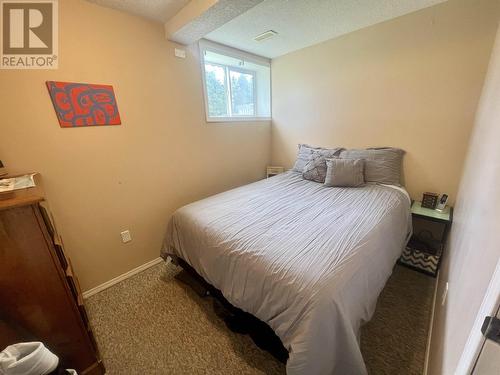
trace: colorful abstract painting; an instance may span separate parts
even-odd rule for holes
[[[106,85],[75,83],[48,81],[46,82],[61,128],[106,125],[120,125],[121,121],[113,88],[112,86]]]

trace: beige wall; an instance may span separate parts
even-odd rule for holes
[[[292,167],[298,142],[326,146],[362,147],[375,146],[395,146],[407,150],[404,167],[407,187],[413,198],[420,198],[423,191],[447,192],[454,201],[465,155],[466,148],[497,25],[500,3],[496,0],[451,0],[445,3],[349,34],[284,56],[273,60],[273,102],[272,163]]]
[[[476,117],[476,122],[473,132],[459,191],[449,244],[440,273],[431,344],[429,375],[450,375],[461,372],[454,372],[486,291],[500,256],[500,197],[499,193],[500,179],[500,32],[499,29],[487,77]],[[446,304],[441,306],[441,298],[446,282],[450,283]]]
[[[0,71],[0,158],[11,172],[37,171],[41,173],[50,205],[84,290],[91,288],[158,256],[164,228],[173,210],[186,203],[263,177],[270,157],[270,123],[205,124],[199,64],[194,51],[189,51],[185,60],[175,58],[173,52],[174,45],[165,39],[163,25],[158,24],[82,1],[60,0],[60,54],[59,69],[55,71]],[[48,80],[113,84],[122,118],[123,126],[60,129],[44,82]],[[129,228],[134,241],[122,245],[119,232]]]

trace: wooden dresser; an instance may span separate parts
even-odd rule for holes
[[[41,341],[55,354],[60,358],[60,363],[66,368],[73,368],[80,374],[89,374],[96,375],[105,373],[83,303],[82,295],[69,258],[65,254],[63,243],[45,203],[43,193],[39,187],[20,190],[7,197],[0,198],[0,351],[10,344],[26,341]]]

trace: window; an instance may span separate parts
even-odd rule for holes
[[[256,72],[208,62],[205,62],[205,76],[208,110],[209,117],[226,117],[245,116],[256,117]]]
[[[270,65],[269,60],[206,41],[200,41],[200,47],[204,85],[204,91],[206,107],[207,122],[261,120],[270,118]]]

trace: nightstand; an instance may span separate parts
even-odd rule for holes
[[[422,207],[420,201],[413,201],[411,208],[413,227],[413,234],[397,263],[435,277],[439,269],[448,234],[453,220],[453,207],[447,206],[442,212],[432,209]]]
[[[272,177],[279,174],[284,172],[284,167],[276,166],[267,166],[266,171],[266,176],[267,178]]]

